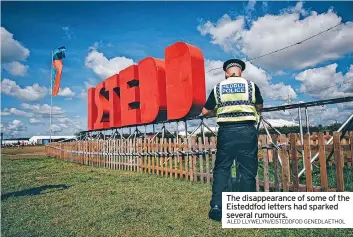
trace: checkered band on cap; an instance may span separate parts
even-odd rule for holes
[[[250,112],[237,112],[235,113],[231,113],[221,114],[217,116],[220,118],[232,118],[236,117],[251,116],[255,116],[255,114]]]
[[[238,68],[243,69],[241,65],[237,63],[230,63],[230,64],[226,66],[226,70],[230,68],[231,67],[240,67]]]

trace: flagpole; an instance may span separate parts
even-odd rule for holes
[[[52,94],[53,88],[51,87],[53,87],[52,83],[53,71],[53,52],[52,50],[51,60],[52,58],[51,63],[51,70],[50,85],[51,85],[50,88],[51,88],[50,93],[50,99],[51,97],[50,102],[50,141],[51,143],[52,129]]]

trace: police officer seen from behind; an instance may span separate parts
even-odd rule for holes
[[[256,192],[256,178],[258,166],[258,160],[257,155],[258,149],[256,124],[259,120],[259,112],[263,107],[263,99],[259,89],[253,82],[241,77],[246,65],[243,61],[236,59],[230,59],[224,63],[223,67],[226,79],[217,84],[212,90],[202,111],[202,116],[216,115],[219,128],[217,140],[217,150],[214,171],[214,178],[212,188],[212,198],[210,202],[211,209],[209,213],[209,217],[214,220],[221,221],[222,199],[222,192],[225,192],[227,187],[231,169],[234,159],[237,159],[238,164],[237,173],[239,172],[239,192]]]

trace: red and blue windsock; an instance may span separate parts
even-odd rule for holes
[[[66,48],[63,46],[54,50],[52,57],[53,66],[52,69],[52,79],[53,87],[52,96],[56,96],[58,94],[60,86],[60,82],[62,74],[63,63],[62,62],[63,58],[65,58],[65,52]]]

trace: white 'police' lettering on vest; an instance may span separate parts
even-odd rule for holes
[[[233,84],[228,84],[222,85],[222,94],[228,94],[241,93],[245,93],[245,84],[243,83],[231,83]]]

